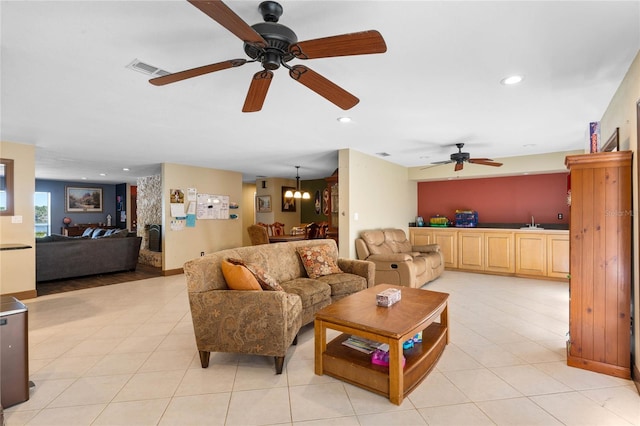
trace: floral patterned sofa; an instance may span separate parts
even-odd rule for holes
[[[330,239],[319,239],[260,245],[223,250],[188,261],[184,266],[194,331],[202,367],[207,369],[211,352],[228,352],[274,356],[277,375],[282,372],[286,351],[295,340],[300,327],[313,321],[316,312],[336,300],[374,285],[375,279],[375,268],[373,262],[339,258],[335,241]],[[247,268],[251,273],[238,283],[226,274],[229,263]],[[260,286],[247,292],[245,285],[255,277]]]

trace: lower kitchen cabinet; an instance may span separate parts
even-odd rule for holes
[[[462,232],[458,234],[459,251],[458,262],[458,268],[460,269],[481,271],[485,269],[484,254],[484,243],[485,235],[481,232]]]
[[[568,231],[552,230],[529,230],[523,231],[486,228],[446,228],[425,227],[421,228],[409,228],[410,240],[413,245],[439,244],[443,253],[446,268],[487,273],[557,279],[567,279],[569,272],[569,240]]]
[[[484,239],[485,249],[485,259],[484,270],[488,272],[505,273],[515,273],[514,233],[510,232],[492,232],[490,233],[485,233]]]
[[[557,278],[567,278],[569,273],[570,258],[569,251],[570,243],[568,235],[547,235],[547,276]]]
[[[546,235],[535,233],[531,231],[520,233],[515,233],[516,259],[516,274],[522,275],[539,276],[546,276],[547,272],[547,252]]]

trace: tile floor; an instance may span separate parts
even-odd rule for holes
[[[298,345],[290,349],[282,375],[275,375],[272,358],[212,353],[209,369],[201,369],[195,345],[183,275],[162,277],[23,300],[29,309],[30,378],[36,385],[28,401],[4,410],[7,426],[26,425],[349,425],[640,425],[640,399],[633,382],[566,366],[564,349],[568,322],[568,285],[564,283],[446,271],[442,277],[424,287],[450,293],[450,342],[434,370],[398,407],[377,395],[326,376],[313,374],[313,329],[308,325],[301,330]]]

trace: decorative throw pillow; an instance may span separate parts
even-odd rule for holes
[[[82,236],[85,237],[91,237],[92,234],[94,230],[94,228],[86,228],[83,233]]]
[[[327,245],[317,245],[319,246],[302,247],[298,247],[297,251],[301,259],[309,278],[315,278],[326,275],[342,272],[333,259],[330,253],[330,247]]]
[[[240,265],[245,267],[252,273],[263,290],[272,291],[284,291],[275,278],[270,275],[259,265],[250,263],[245,263],[242,259],[228,258],[227,261],[235,265]]]
[[[229,288],[233,290],[262,290],[260,285],[254,276],[248,269],[243,266],[234,264],[225,260],[223,260],[221,264],[221,268],[226,282]]]

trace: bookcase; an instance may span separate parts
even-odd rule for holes
[[[624,378],[631,378],[630,320],[631,310],[631,226],[632,220],[631,191],[632,175],[631,169],[632,151],[624,151],[567,156],[565,163],[570,172],[570,270],[569,339],[567,343],[567,365]]]

